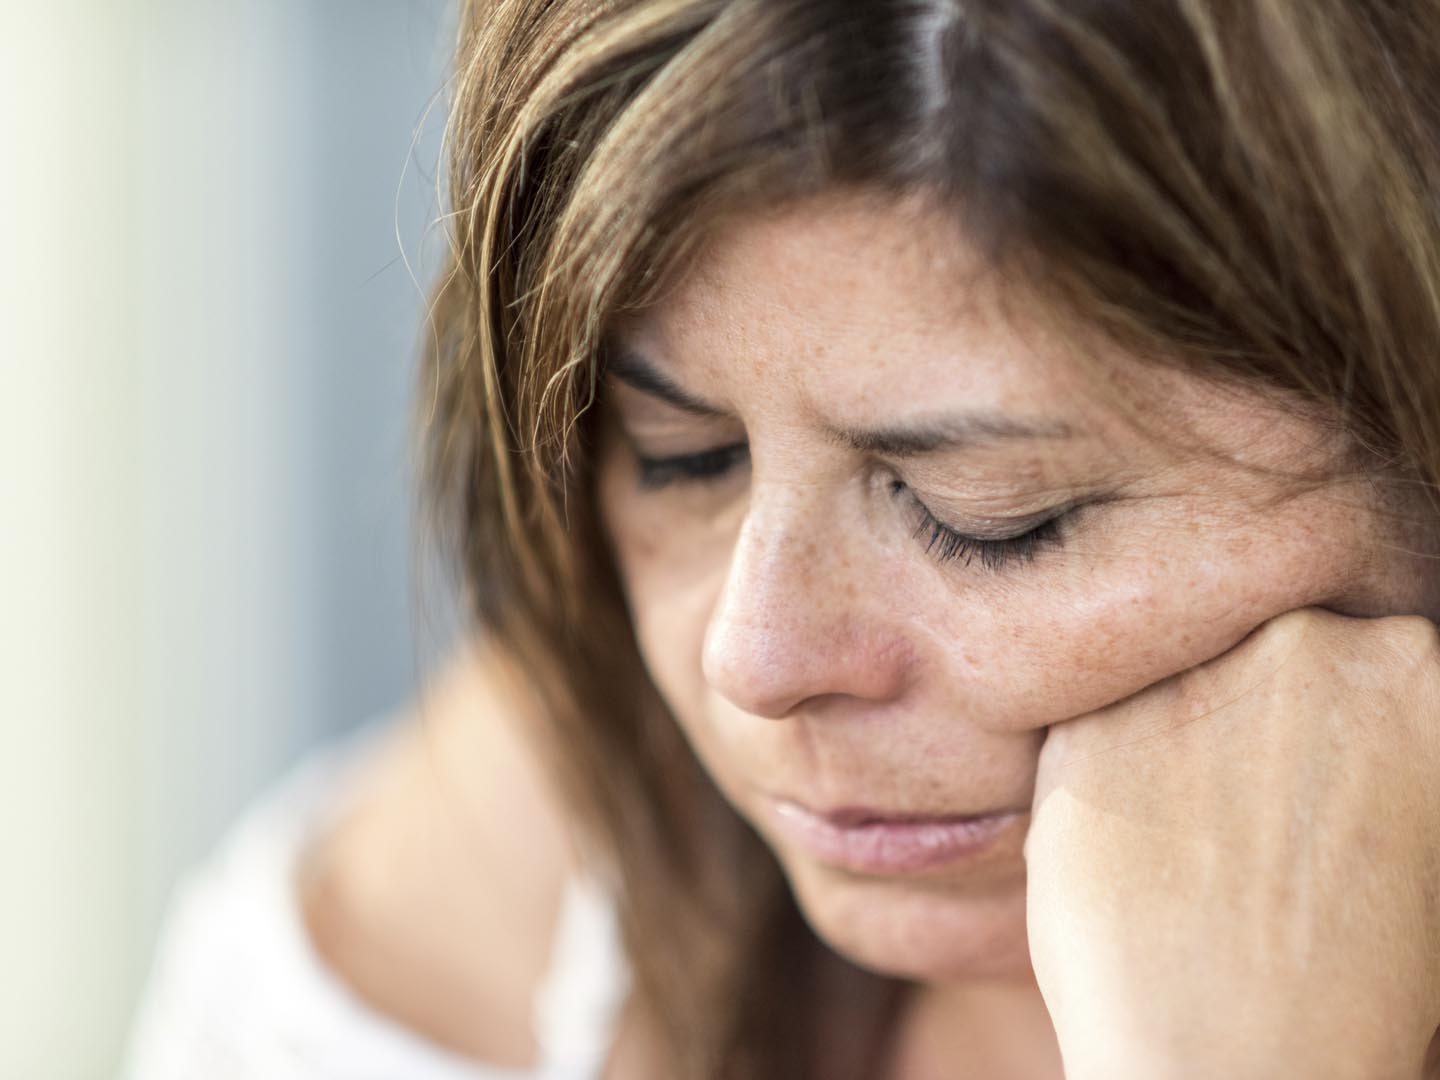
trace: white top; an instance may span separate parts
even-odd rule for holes
[[[574,879],[567,886],[548,972],[536,994],[533,1014],[541,1064],[533,1071],[483,1065],[443,1049],[369,1007],[321,962],[308,936],[301,913],[295,873],[307,845],[344,811],[389,725],[371,725],[306,759],[242,817],[213,856],[184,881],[174,897],[121,1075],[127,1080],[594,1080],[601,1074],[629,979],[609,896],[594,880]]]

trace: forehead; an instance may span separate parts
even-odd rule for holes
[[[1026,410],[1074,399],[1077,393],[1117,378],[1115,366],[1091,363],[1096,357],[1014,284],[1004,284],[976,255],[952,216],[917,198],[888,202],[860,196],[830,195],[732,221],[716,231],[660,302],[620,326],[621,336],[680,384],[727,407],[743,407],[755,390],[836,419],[855,409],[897,411],[933,402],[936,394],[989,408]]]
[[[617,327],[618,336],[687,393],[745,421],[752,435],[763,439],[769,430],[854,428],[964,410],[1067,428],[1094,446],[1129,455],[1142,448],[1171,462],[1196,457],[1304,471],[1323,466],[1313,428],[1293,402],[1257,387],[1217,383],[1169,365],[1128,355],[1093,331],[1061,318],[1021,283],[1004,278],[980,259],[954,216],[920,197],[892,201],[839,192],[732,220],[713,234],[659,302]]]

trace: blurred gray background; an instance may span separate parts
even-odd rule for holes
[[[453,616],[438,592],[416,597],[409,412],[424,293],[444,248],[435,183],[453,5],[436,0],[2,0],[0,41],[0,524],[1,804],[0,956],[0,1078],[107,1077],[115,1067],[167,897],[181,872],[206,852],[240,808],[311,745],[402,704],[450,641]]]

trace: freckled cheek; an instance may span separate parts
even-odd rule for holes
[[[651,678],[674,718],[711,777],[735,799],[738,789],[731,782],[731,762],[744,760],[744,755],[729,750],[708,722],[710,693],[701,664],[704,637],[724,564],[708,575],[700,571],[694,553],[688,554],[674,533],[657,541],[655,533],[638,528],[615,538],[616,553],[627,591],[638,647]],[[641,526],[645,515],[636,515],[630,523]]]
[[[1164,556],[1134,557],[1094,566],[1067,582],[1038,576],[994,596],[959,597],[949,611],[938,610],[914,625],[927,627],[928,644],[950,675],[948,681],[961,692],[974,722],[998,731],[1034,728],[1088,713],[1225,652],[1263,622],[1286,611],[1316,602],[1333,583],[1333,571],[1298,546],[1284,559],[1257,562],[1243,538],[1197,537],[1193,546]]]
[[[701,598],[715,593],[727,572],[733,548],[733,538],[654,508],[643,497],[631,499],[628,506],[615,506],[610,531],[620,574],[637,616],[659,608],[677,615],[693,608]]]
[[[1189,631],[1179,622],[1180,612],[1166,593],[1127,582],[1112,591],[1101,590],[1069,603],[1057,603],[1057,597],[1038,589],[1033,604],[1012,603],[977,609],[969,617],[963,645],[935,640],[936,650],[947,656],[956,683],[962,685],[970,716],[981,726],[999,730],[1033,729],[1081,715],[1125,696],[1184,667],[1192,651]]]

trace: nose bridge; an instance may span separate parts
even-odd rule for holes
[[[805,700],[830,693],[875,697],[895,692],[895,651],[884,642],[882,628],[876,624],[862,565],[828,493],[821,485],[771,485],[753,488],[749,508],[736,539],[726,580],[713,608],[704,643],[703,672],[709,685],[747,712],[779,718]]]
[[[817,500],[816,491],[793,488],[770,490],[754,497],[735,544],[719,615],[763,626],[789,625],[793,630],[821,614],[804,602],[807,597],[813,597],[819,565],[837,552],[827,551],[816,535],[823,513],[813,505]]]

